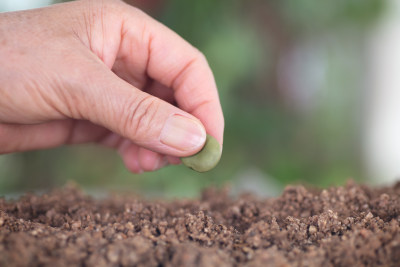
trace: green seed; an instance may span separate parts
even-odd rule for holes
[[[213,137],[207,134],[206,141],[204,147],[197,154],[187,157],[181,158],[182,163],[188,167],[198,172],[206,172],[214,168],[218,163],[221,157],[222,151],[220,145],[217,140]]]

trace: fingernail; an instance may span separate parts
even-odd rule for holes
[[[185,117],[181,115],[173,115],[167,120],[161,133],[160,141],[164,144],[170,146],[174,148],[182,151],[186,151],[194,149],[200,147],[205,143],[206,137],[206,133],[204,127],[198,122],[192,119]]]

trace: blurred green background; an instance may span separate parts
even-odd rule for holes
[[[202,51],[207,57],[215,75],[226,120],[224,152],[221,162],[215,170],[205,174],[198,174],[182,166],[171,166],[157,172],[135,175],[128,172],[115,152],[105,148],[88,145],[61,148],[0,156],[0,194],[47,188],[64,184],[68,180],[73,180],[84,187],[135,191],[150,195],[154,194],[170,197],[196,196],[203,188],[212,185],[230,184],[234,191],[251,190],[263,194],[277,194],[287,183],[305,183],[323,187],[342,184],[349,178],[360,181],[365,175],[360,152],[360,124],[363,107],[362,97],[364,68],[363,46],[366,36],[385,8],[385,0],[342,0],[330,1],[308,0],[218,0],[197,0],[139,1],[134,3],[174,30]]]

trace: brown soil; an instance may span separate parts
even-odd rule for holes
[[[248,195],[235,199],[228,197],[225,191],[206,190],[200,200],[160,201],[148,201],[130,196],[113,196],[105,199],[97,200],[85,195],[78,189],[71,187],[57,190],[41,196],[27,195],[16,201],[0,200],[0,266],[211,266],[392,266],[400,266],[400,183],[390,188],[374,189],[349,183],[346,187],[331,188],[323,191],[307,190],[302,186],[288,187],[279,198],[261,200]]]

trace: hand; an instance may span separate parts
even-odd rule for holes
[[[222,145],[224,122],[214,78],[205,58],[201,53],[173,32],[134,7],[118,1],[91,1],[87,0],[56,5],[46,8],[27,11],[0,14],[0,154],[37,149],[43,149],[68,144],[95,142],[117,149],[121,155],[127,168],[133,172],[151,171],[162,167],[169,163],[179,164],[179,157],[191,155],[199,151],[205,142],[206,132],[215,137]]]

